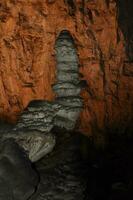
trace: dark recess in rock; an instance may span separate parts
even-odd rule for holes
[[[68,5],[69,9],[69,14],[73,16],[75,14],[76,10],[75,0],[65,0],[65,3]]]
[[[124,35],[125,39],[126,52],[128,57],[130,61],[133,60],[133,1],[131,0],[119,0],[117,1],[118,11],[118,22],[121,29]]]

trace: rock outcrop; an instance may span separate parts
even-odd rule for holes
[[[77,87],[77,79],[79,74],[71,73],[71,76],[66,73],[67,65],[58,63],[56,59],[55,45],[58,37],[63,30],[67,30],[72,36],[75,44],[75,48],[78,56],[80,79],[86,82],[86,87],[81,90],[81,96],[83,100],[83,107],[76,125],[76,129],[87,135],[91,135],[95,136],[96,140],[101,142],[106,137],[105,133],[130,134],[132,131],[133,111],[133,94],[132,51],[132,34],[131,24],[128,19],[132,18],[131,13],[132,2],[128,0],[127,7],[125,6],[126,2],[122,1],[108,0],[102,0],[86,1],[81,0],[71,1],[65,0],[55,1],[25,0],[21,1],[9,0],[2,0],[0,4],[0,97],[0,115],[2,119],[14,122],[18,119],[22,111],[26,108],[30,101],[40,99],[53,102],[59,98],[59,101],[66,106],[72,101],[64,101],[63,97],[59,97],[58,91],[61,93],[68,88],[75,92],[76,98],[76,105],[79,100],[79,96],[80,88]],[[65,89],[61,89],[60,82],[64,82],[64,76],[67,83],[63,84]],[[70,70],[75,69],[74,63]],[[67,82],[73,80],[73,85]],[[59,111],[59,117],[61,114],[64,111]],[[65,70],[58,70],[61,68]]]
[[[24,129],[31,130],[35,130],[40,131],[46,133],[50,132],[53,127],[53,120],[55,113],[55,111],[53,107],[49,102],[43,101],[32,101],[34,102],[30,102],[30,103],[26,109],[25,109],[16,125],[14,128],[16,130],[20,130]]]
[[[42,133],[37,130],[29,130],[25,129],[21,130],[17,129],[15,132],[15,130],[11,130],[4,132],[0,133],[0,141],[1,145],[7,141],[7,140],[12,141],[21,148],[26,155],[28,160],[29,159],[32,162],[36,162],[48,154],[51,153],[55,146],[56,142],[55,135],[51,133],[48,134]]]
[[[57,64],[57,82],[53,86],[53,90],[55,91],[56,97],[52,102],[49,102],[44,100],[32,101],[24,111],[21,116],[15,128],[16,129],[21,129],[36,130],[40,131],[44,133],[49,133],[54,126],[59,126],[57,127],[65,128],[68,130],[73,130],[81,110],[83,106],[82,104],[82,100],[80,96],[81,88],[81,82],[79,78],[79,67],[78,58],[72,37],[68,31],[63,31],[58,38],[55,45]]]
[[[79,63],[77,54],[75,46],[72,38],[68,31],[63,31],[59,36],[56,42],[55,48],[56,52],[57,66],[57,82],[53,87],[54,92],[55,90],[56,97],[55,102],[59,105],[59,109],[57,110],[56,115],[54,122],[54,125],[61,127],[63,127],[69,130],[75,129],[74,128],[79,115],[82,108],[82,100],[80,97],[81,87],[79,83],[80,83],[79,74]]]
[[[35,170],[33,169],[31,164],[26,155],[20,147],[20,146],[16,144],[13,140],[10,139],[3,142],[0,146],[0,199],[3,200],[7,199],[22,200],[26,200],[28,199],[35,193],[36,187],[39,181],[39,178]]]

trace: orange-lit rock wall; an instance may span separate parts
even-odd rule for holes
[[[20,113],[32,99],[40,99],[53,100],[55,95],[52,90],[52,86],[56,81],[56,63],[54,46],[56,38],[62,30],[69,30],[74,39],[79,57],[81,78],[87,81],[87,87],[81,91],[81,95],[84,100],[84,107],[77,124],[77,128],[86,134],[91,135],[96,132],[103,134],[103,130],[119,126],[125,130],[128,124],[133,118],[132,110],[133,106],[133,70],[129,63],[125,52],[124,37],[118,23],[118,14],[115,0],[88,0],[90,1],[77,0],[73,1],[67,0],[0,0],[0,114],[1,118],[11,121],[15,121]]]

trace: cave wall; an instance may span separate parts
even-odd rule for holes
[[[133,92],[132,88],[133,84],[133,64],[127,53],[127,37],[125,37],[126,29],[123,29],[124,25],[122,13],[127,11],[122,9],[121,1],[109,0],[59,0],[48,0],[44,1],[38,0],[1,0],[0,3],[0,94],[0,114],[1,118],[12,122],[16,121],[21,113],[31,100],[39,99],[53,101],[56,95],[53,90],[53,86],[56,82],[57,65],[55,47],[56,40],[62,30],[68,30],[73,37],[77,53],[79,60],[80,80],[85,80],[87,84],[85,88],[80,92],[83,99],[83,109],[77,122],[76,129],[81,131],[85,134],[90,135],[95,135],[98,140],[103,140],[103,135],[105,138],[105,132],[116,132],[122,134],[133,128],[130,125],[133,119]]]
[[[132,0],[126,0],[128,1],[123,0],[119,0],[117,1],[118,13],[118,23],[122,31],[124,38],[125,41],[124,44],[126,51],[126,53],[128,61],[132,62],[133,60],[133,11],[132,13],[133,9],[133,4]]]

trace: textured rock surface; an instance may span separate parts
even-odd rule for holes
[[[61,32],[56,42],[55,48],[56,52],[57,70],[57,83],[53,86],[53,90],[54,90],[56,95],[56,99],[55,100],[58,105],[59,103],[59,108],[56,113],[56,115],[54,121],[54,125],[61,127],[63,127],[69,130],[75,129],[74,128],[79,115],[82,108],[82,101],[80,97],[81,87],[79,84],[80,83],[79,76],[79,63],[77,54],[73,39],[68,31],[64,31],[62,32]]]
[[[66,200],[74,200],[78,199],[81,200],[85,199],[85,195],[86,183],[87,182],[85,174],[87,169],[87,165],[86,167],[81,159],[79,143],[80,143],[80,139],[74,136],[75,137],[69,137],[71,136],[64,133],[64,136],[62,133],[63,139],[59,133],[59,137],[58,144],[57,146],[50,156],[46,158],[41,160],[40,162],[36,163],[37,170],[39,171],[41,177],[37,192],[36,193],[31,199],[32,200],[39,200],[44,199],[57,200],[61,199]]]
[[[56,143],[54,135],[50,133],[48,134],[47,135],[36,130],[33,131],[33,130],[30,131],[25,129],[22,131],[21,129],[21,131],[17,129],[16,131],[11,131],[11,130],[1,133],[0,140],[1,144],[7,140],[8,139],[12,139],[21,147],[26,154],[29,159],[31,162],[35,162],[39,160],[46,155],[52,151]]]
[[[42,132],[45,135],[50,132],[53,127],[56,126],[63,128],[65,128],[68,130],[73,130],[82,107],[82,101],[80,97],[69,97],[67,95],[64,102],[64,98],[59,98],[59,101],[58,99],[52,103],[44,101],[37,101],[31,102],[27,108],[25,109],[16,125],[15,124],[14,129],[15,131],[20,130],[25,131],[30,130],[34,130]]]
[[[36,187],[38,183],[39,179],[37,174],[32,167],[31,164],[26,155],[23,151],[14,141],[10,139],[11,140],[7,140],[1,144],[0,149],[0,199],[3,200],[13,200],[25,200],[29,199],[35,191]]]
[[[50,131],[53,127],[53,120],[55,113],[55,111],[51,103],[44,101],[32,101],[24,111],[21,116],[18,122],[15,127],[16,130],[22,129],[35,130],[41,131],[45,133],[50,132]]]
[[[72,37],[68,31],[63,31],[57,39],[55,48],[56,52],[57,68],[57,81],[55,85],[53,85],[53,90],[55,91],[56,97],[53,102],[43,101],[32,101],[25,110],[22,114],[15,128],[17,129],[21,129],[25,128],[29,130],[38,130],[46,133],[50,132],[53,127],[56,126],[70,130],[74,129],[77,120],[79,116],[81,110],[83,106],[82,104],[82,100],[80,96],[81,88],[81,82],[79,79],[79,67],[78,58]]]
[[[0,97],[0,117],[10,121],[15,121],[21,113],[31,100],[36,99],[53,100],[55,96],[52,86],[56,83],[57,79],[62,81],[64,71],[56,75],[57,71],[62,66],[57,66],[55,51],[55,42],[62,30],[68,30],[73,37],[79,60],[80,70],[81,75],[79,79],[87,81],[87,87],[82,90],[81,94],[84,106],[77,124],[77,128],[88,135],[94,134],[98,140],[102,140],[103,131],[109,132],[111,131],[123,134],[132,132],[133,108],[133,98],[132,55],[132,10],[132,2],[128,1],[127,6],[124,0],[120,1],[116,4],[116,0],[105,0],[83,1],[79,0],[73,1],[64,0],[56,1],[42,1],[38,0],[28,1],[2,0],[0,6]],[[73,73],[73,80],[75,80],[75,74]],[[64,64],[63,69],[68,68]],[[66,73],[67,80],[70,78]]]

